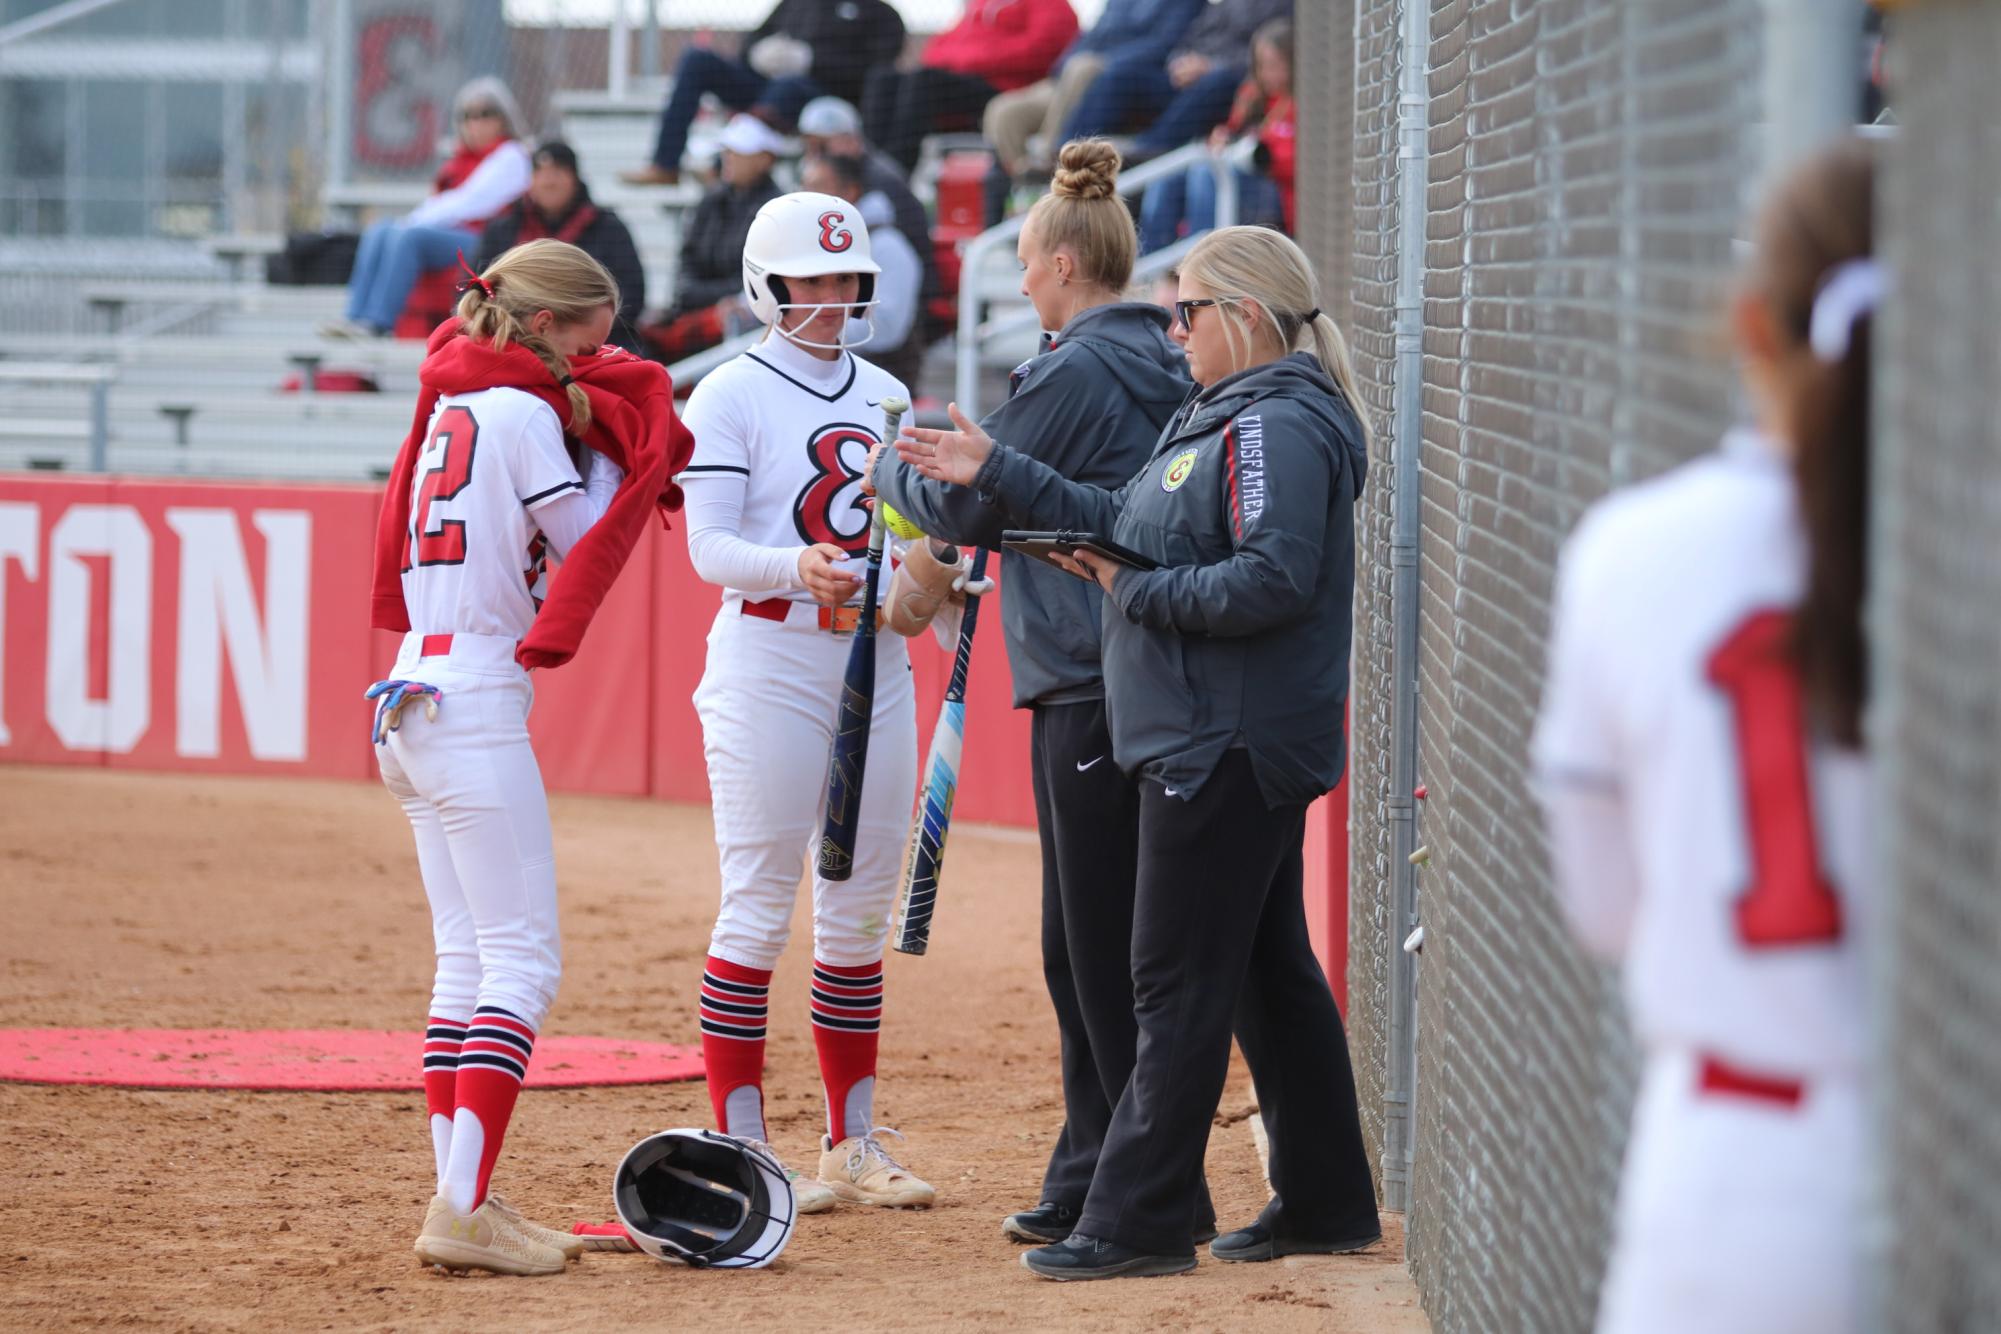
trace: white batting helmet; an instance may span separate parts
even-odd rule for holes
[[[800,310],[816,313],[833,307],[825,303],[793,302],[783,280],[851,272],[861,275],[858,299],[849,309],[852,318],[867,319],[876,299],[876,277],[881,270],[871,257],[868,232],[858,207],[835,196],[811,192],[795,192],[767,202],[759,211],[749,229],[743,251],[744,295],[758,321],[775,327],[782,312]],[[839,343],[825,344],[794,338],[800,345],[838,348],[849,346],[844,335]]]
[[[768,1152],[746,1141],[705,1130],[679,1129],[657,1132],[638,1143],[624,1157],[614,1175],[613,1196],[617,1215],[638,1247],[662,1261],[677,1261],[694,1267],[755,1268],[769,1264],[782,1251],[792,1233],[796,1215],[795,1193],[781,1166]]]

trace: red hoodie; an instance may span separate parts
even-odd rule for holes
[[[952,28],[935,36],[924,49],[921,62],[926,66],[984,79],[1002,91],[1014,90],[1047,78],[1054,64],[1078,33],[1078,22],[1068,0],[967,0],[962,18]]]
[[[671,481],[693,455],[694,439],[674,412],[671,382],[663,367],[609,345],[593,356],[571,359],[571,375],[589,398],[593,420],[584,442],[624,468],[625,476],[603,517],[580,539],[560,566],[534,624],[516,651],[517,661],[529,668],[561,666],[575,653],[594,614],[636,544],[650,512],[679,510],[682,490]],[[565,423],[571,411],[567,395],[535,353],[515,343],[497,354],[490,343],[459,336],[459,321],[453,317],[432,333],[420,375],[422,386],[410,433],[399,452],[385,491],[374,556],[372,625],[403,633],[410,629],[400,573],[409,536],[412,473],[439,397],[497,387],[518,388],[544,399]]]

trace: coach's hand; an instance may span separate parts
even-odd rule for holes
[[[947,409],[957,429],[943,430],[906,426],[896,439],[898,455],[926,477],[965,486],[971,486],[995,446],[992,438],[951,403]]]
[[[1069,556],[1054,552],[1050,558],[1052,563],[1080,578],[1097,582],[1108,595],[1113,591],[1113,584],[1122,566],[1090,552],[1079,550]]]
[[[841,548],[827,543],[819,543],[805,548],[798,558],[798,569],[802,582],[817,602],[827,605],[840,605],[850,600],[860,590],[862,579],[837,566],[847,555]]]

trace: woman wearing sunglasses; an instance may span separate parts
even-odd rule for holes
[[[1141,786],[1140,851],[1131,956],[1139,1043],[1135,1068],[1115,1110],[1081,1214],[1067,1240],[1026,1253],[1023,1264],[1044,1277],[1066,1280],[1181,1272],[1196,1265],[1191,1229],[1212,1115],[1224,1085],[1233,1030],[1257,1085],[1275,1196],[1259,1218],[1213,1242],[1211,1256],[1229,1262],[1356,1250],[1378,1241],[1380,1230],[1341,1018],[1308,941],[1302,898],[1305,810],[1342,776],[1354,568],[1353,506],[1365,475],[1366,441],[1343,337],[1319,308],[1318,282],[1299,247],[1273,230],[1237,226],[1208,234],[1183,262],[1173,329],[1198,390],[1170,421],[1143,470],[1116,491],[1071,481],[1021,451],[994,440],[952,408],[957,430],[905,430],[898,454],[924,476],[971,487],[1043,528],[1102,533],[1160,564],[1146,572],[1080,553],[1070,568],[1103,588],[1103,664],[1114,761]]]
[[[322,326],[321,333],[336,337],[380,337],[390,333],[421,273],[454,265],[460,252],[476,255],[484,223],[525,195],[534,172],[529,151],[518,139],[522,117],[506,85],[490,75],[467,82],[453,98],[457,148],[434,176],[433,193],[406,216],[371,224],[361,239],[349,285],[345,318]]]

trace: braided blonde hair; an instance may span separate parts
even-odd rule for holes
[[[469,286],[456,308],[466,336],[490,341],[497,352],[513,341],[534,352],[560,384],[568,380],[569,363],[544,337],[531,331],[530,323],[537,312],[548,310],[558,324],[580,323],[608,305],[615,310],[620,296],[615,281],[603,265],[574,245],[544,237],[507,250],[480,275],[480,283]],[[584,390],[572,383],[563,383],[571,409],[568,433],[581,438],[591,424],[591,410]]]

